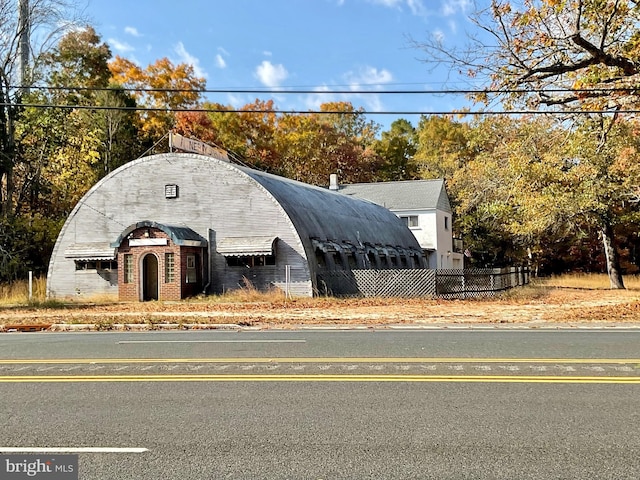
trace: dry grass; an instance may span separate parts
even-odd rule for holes
[[[6,284],[0,284],[0,305],[22,305],[30,303],[29,296],[29,286],[27,280],[22,280]],[[37,277],[33,279],[32,289],[33,287],[33,294],[31,300],[32,303],[38,303],[46,301],[46,277]]]
[[[519,323],[531,323],[538,326],[542,323],[618,322],[640,324],[640,278],[626,277],[628,290],[610,290],[606,275],[569,275],[545,279],[536,279],[528,286],[514,289],[492,298],[457,300],[414,298],[410,299],[390,298],[288,298],[279,290],[260,292],[247,282],[243,288],[218,295],[195,298],[178,302],[119,302],[112,296],[103,296],[59,302],[26,301],[26,284],[3,287],[0,302],[0,332],[4,325],[43,323],[62,325],[67,324],[89,324],[100,330],[112,329],[117,324],[141,324],[155,328],[160,323],[171,322],[181,325],[225,324],[258,326],[266,328],[289,328],[301,325],[355,325],[425,324],[442,323],[446,324],[475,323],[486,324]],[[37,293],[44,292],[44,279],[38,281]]]
[[[610,283],[607,274],[573,273],[536,280],[537,284],[548,287],[586,289],[593,290],[606,289],[610,289]],[[629,290],[640,290],[640,276],[636,275],[623,276],[625,287]]]

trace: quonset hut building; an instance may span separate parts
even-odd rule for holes
[[[419,244],[404,222],[384,207],[328,190],[236,165],[220,159],[191,153],[168,153],[141,158],[126,164],[102,179],[79,201],[62,228],[53,251],[48,271],[47,292],[49,297],[69,297],[116,294],[123,300],[175,300],[201,293],[220,293],[250,283],[258,289],[277,287],[297,296],[312,296],[317,290],[317,275],[320,271],[378,268],[426,268],[425,260]]]

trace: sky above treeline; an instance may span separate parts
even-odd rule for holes
[[[407,92],[417,90],[442,91],[469,87],[468,79],[454,76],[423,61],[425,55],[412,44],[435,35],[448,43],[462,43],[473,26],[467,17],[476,9],[474,0],[189,0],[182,2],[164,0],[87,0],[84,14],[111,48],[113,53],[134,61],[144,67],[165,56],[175,63],[187,63],[193,66],[196,74],[206,79],[207,88],[218,92],[207,93],[206,100],[239,107],[258,99],[273,99],[279,110],[316,110],[321,103],[333,101],[348,101],[368,112],[367,118],[385,126],[398,118],[404,118],[416,125],[420,115],[409,115],[404,112],[449,112],[470,104],[461,94],[420,94]],[[297,93],[272,92],[273,90],[293,90]],[[260,92],[241,92],[237,90],[256,90]]]

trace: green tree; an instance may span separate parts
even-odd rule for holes
[[[418,178],[419,169],[414,157],[417,151],[418,145],[416,131],[409,121],[400,118],[392,123],[389,131],[382,132],[380,139],[374,142],[373,149],[379,156],[381,160],[381,164],[379,174],[380,179],[385,181],[409,180]]]
[[[417,138],[417,148],[415,154],[415,161],[421,178],[438,178],[451,179],[457,171],[476,155],[469,145],[470,126],[466,123],[457,122],[449,116],[431,116],[421,116],[416,134]]]

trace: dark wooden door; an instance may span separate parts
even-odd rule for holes
[[[149,254],[144,257],[143,262],[143,301],[158,300],[159,296],[158,287],[159,287],[158,270],[158,261],[155,255]]]

